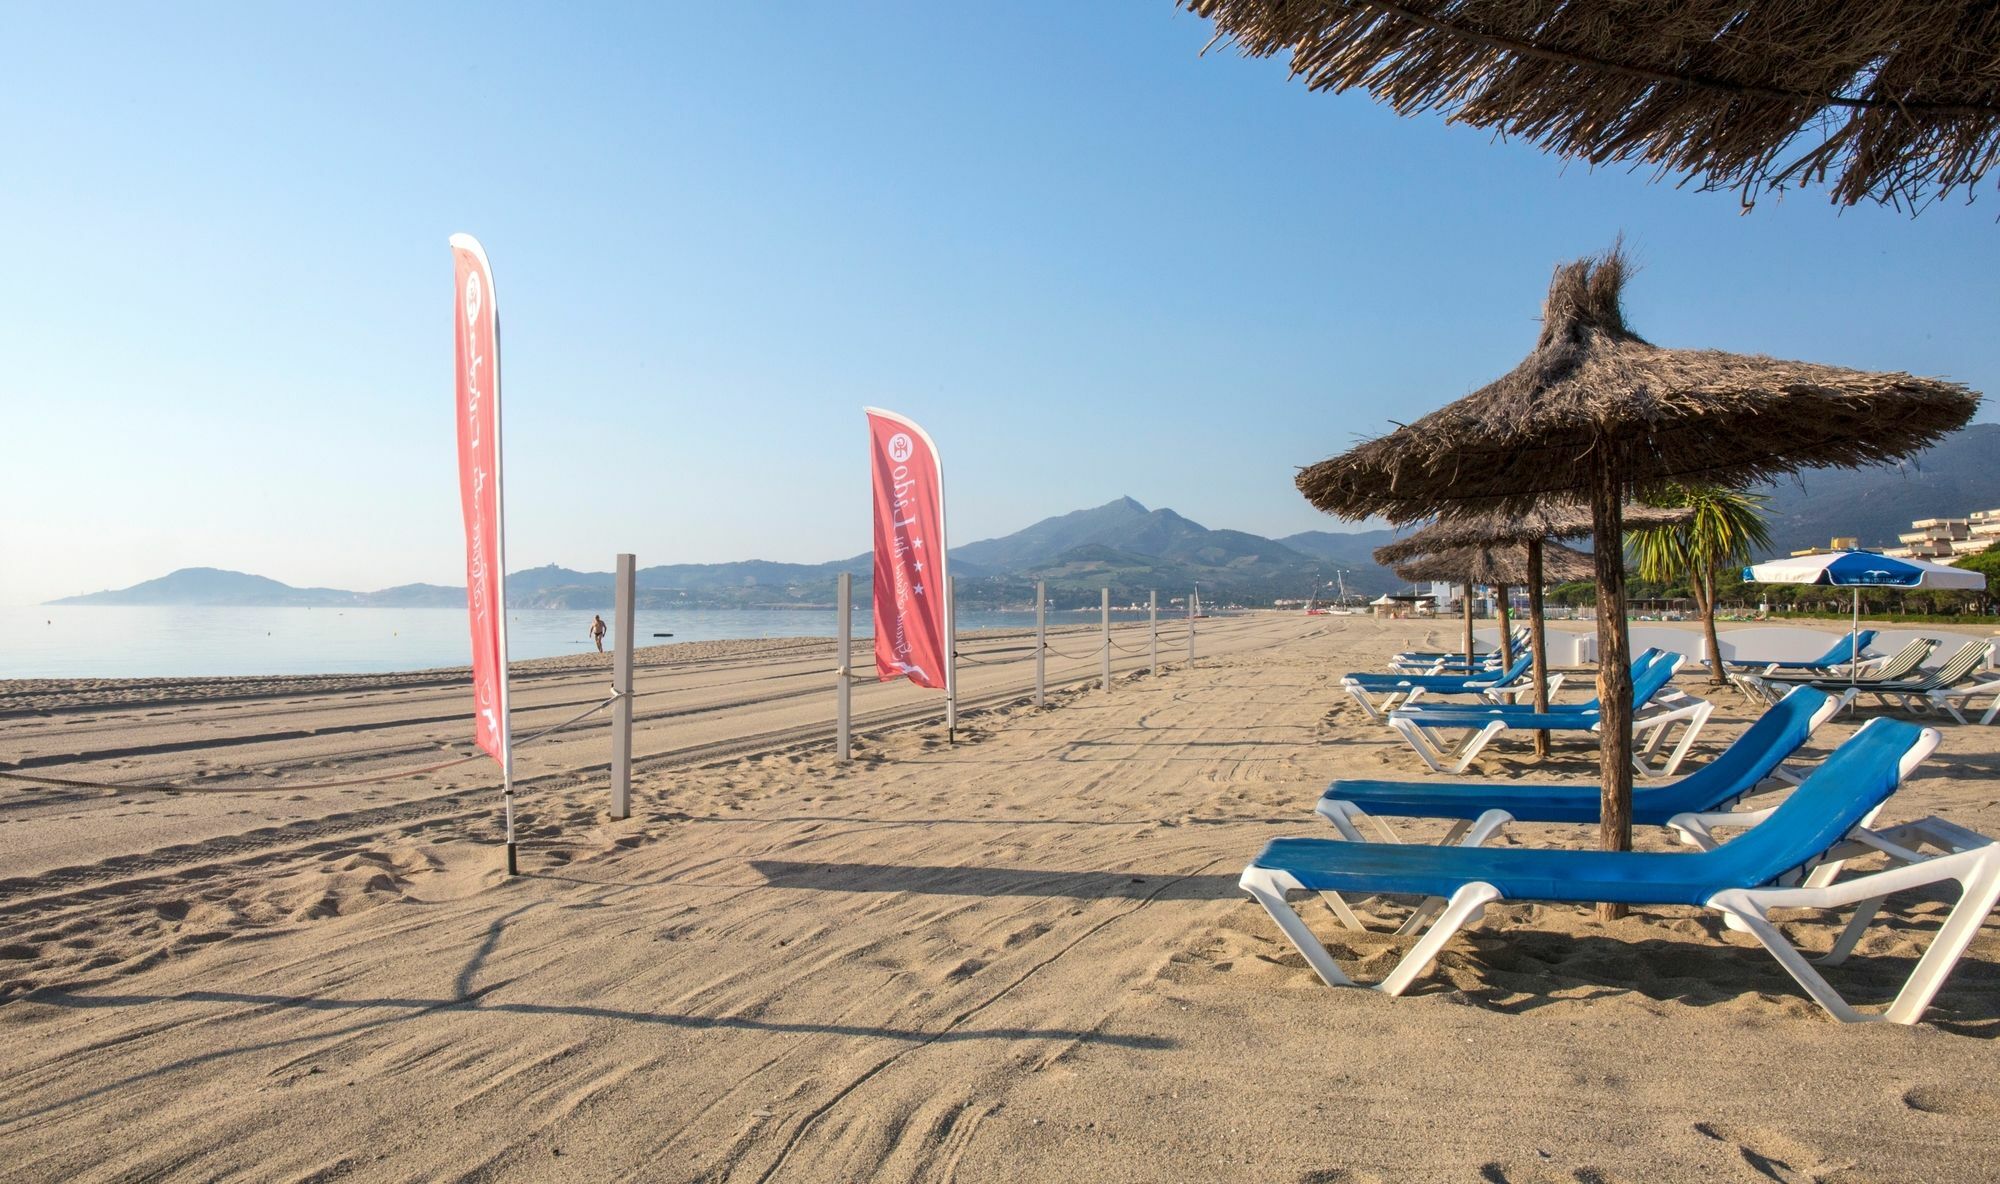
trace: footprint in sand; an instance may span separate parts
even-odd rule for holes
[[[1002,943],[1003,948],[1011,949],[1040,937],[1049,932],[1051,926],[1041,923],[1034,923],[1009,935]]]
[[[939,983],[966,979],[971,977],[987,966],[986,962],[976,958],[970,958],[960,962],[935,978]]]
[[[1758,1178],[1790,1184],[1809,1184],[1837,1175],[1842,1184],[1862,1184],[1867,1178],[1854,1174],[1851,1163],[1828,1163],[1819,1152],[1779,1132],[1766,1128],[1740,1128],[1697,1122],[1693,1129],[1703,1136],[1731,1146]]]
[[[1481,1166],[1478,1178],[1491,1184],[1591,1184],[1627,1184],[1627,1178],[1608,1174],[1604,1170],[1588,1165],[1571,1169],[1558,1168],[1553,1162],[1524,1167],[1510,1163],[1490,1162]]]
[[[1905,1093],[1902,1100],[1912,1110],[1941,1116],[1990,1119],[2000,1117],[2000,1091],[1962,1086],[1919,1086]]]

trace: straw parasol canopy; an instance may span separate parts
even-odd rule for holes
[[[1416,555],[1397,564],[1393,569],[1399,578],[1412,581],[1443,581],[1476,585],[1521,587],[1529,583],[1526,552],[1523,545],[1474,545]],[[1545,543],[1543,559],[1545,580],[1556,582],[1590,579],[1595,571],[1590,555],[1556,543]]]
[[[1596,164],[1633,161],[1699,179],[1705,188],[1739,190],[1748,205],[1760,191],[1831,180],[1833,201],[1919,205],[1980,181],[2000,160],[2000,11],[1987,0],[1879,0],[1875,4],[1814,0],[1689,4],[1658,0],[1554,4],[1488,0],[1177,0],[1250,56],[1290,55],[1292,74],[1314,90],[1363,89],[1404,116],[1437,109],[1451,120],[1524,138],[1547,151]]]
[[[1664,349],[1643,340],[1627,326],[1619,303],[1628,268],[1617,246],[1611,252],[1558,267],[1546,302],[1539,340],[1525,361],[1497,381],[1407,426],[1301,471],[1296,485],[1319,508],[1351,519],[1379,515],[1396,522],[1493,510],[1527,514],[1545,499],[1589,499],[1598,600],[1598,696],[1601,714],[1602,840],[1606,849],[1630,849],[1632,701],[1625,613],[1622,507],[1639,488],[1682,479],[1737,486],[1809,467],[1883,463],[1921,449],[1969,421],[1979,396],[1958,383],[1710,351]]]
[[[1706,350],[1663,349],[1643,340],[1626,325],[1619,301],[1629,267],[1616,246],[1608,254],[1563,265],[1554,274],[1536,347],[1513,372],[1405,427],[1301,471],[1296,485],[1317,507],[1351,517],[1379,515],[1396,522],[1490,510],[1529,513],[1546,497],[1587,490],[1609,459],[1625,488],[1686,479],[1739,487],[1810,467],[1849,467],[1888,462],[1928,446],[1968,422],[1979,397],[1963,385],[1946,381]]]
[[[1392,566],[1411,558],[1459,548],[1496,544],[1524,544],[1556,539],[1589,537],[1593,528],[1587,507],[1544,505],[1522,513],[1488,512],[1438,520],[1416,532],[1374,550],[1373,557],[1377,563]],[[1676,525],[1692,518],[1693,510],[1628,503],[1622,510],[1622,520],[1628,528]],[[1549,582],[1591,578],[1588,556],[1562,548],[1583,561],[1583,572],[1573,575],[1547,575]]]

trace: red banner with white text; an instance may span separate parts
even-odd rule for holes
[[[497,310],[490,267],[482,247],[470,235],[451,236],[455,278],[455,388],[459,474],[466,543],[466,571],[475,709],[475,737],[478,745],[511,772],[504,597],[503,503],[501,494],[500,395]]]
[[[869,408],[870,464],[873,485],[874,545],[873,593],[876,666],[881,681],[904,677],[926,688],[949,689],[949,590],[941,467],[932,440],[914,423],[890,412]]]

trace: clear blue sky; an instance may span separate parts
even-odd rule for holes
[[[1949,376],[1988,391],[2000,385],[2000,193],[1907,215],[1873,208],[1839,211],[1811,190],[1740,213],[1736,199],[1563,162],[1432,117],[1398,119],[1363,96],[1310,95],[1280,62],[1243,60],[1166,0],[1004,4],[85,6],[0,2],[0,50],[0,604],[126,585],[182,565],[232,566],[299,584],[358,588],[463,578],[450,411],[449,233],[478,234],[493,257],[504,324],[510,564],[605,569],[622,548],[643,562],[836,558],[868,546],[862,404],[889,405],[924,422],[947,457],[954,539],[963,543],[1126,494],[1215,525],[1275,535],[1342,524],[1313,512],[1292,489],[1293,470],[1461,395],[1507,369],[1530,347],[1551,266],[1625,236],[1643,269],[1631,290],[1631,322],[1652,340]]]

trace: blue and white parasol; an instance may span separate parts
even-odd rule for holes
[[[1968,590],[1985,589],[1987,579],[1981,573],[1915,559],[1896,558],[1864,551],[1846,551],[1773,560],[1744,568],[1743,578],[1746,582],[1850,587],[1853,591],[1851,638],[1858,637],[1858,612],[1859,590],[1864,587],[1916,588],[1921,587]],[[1860,654],[1855,653],[1856,662],[1850,666],[1850,680],[1854,678]]]

